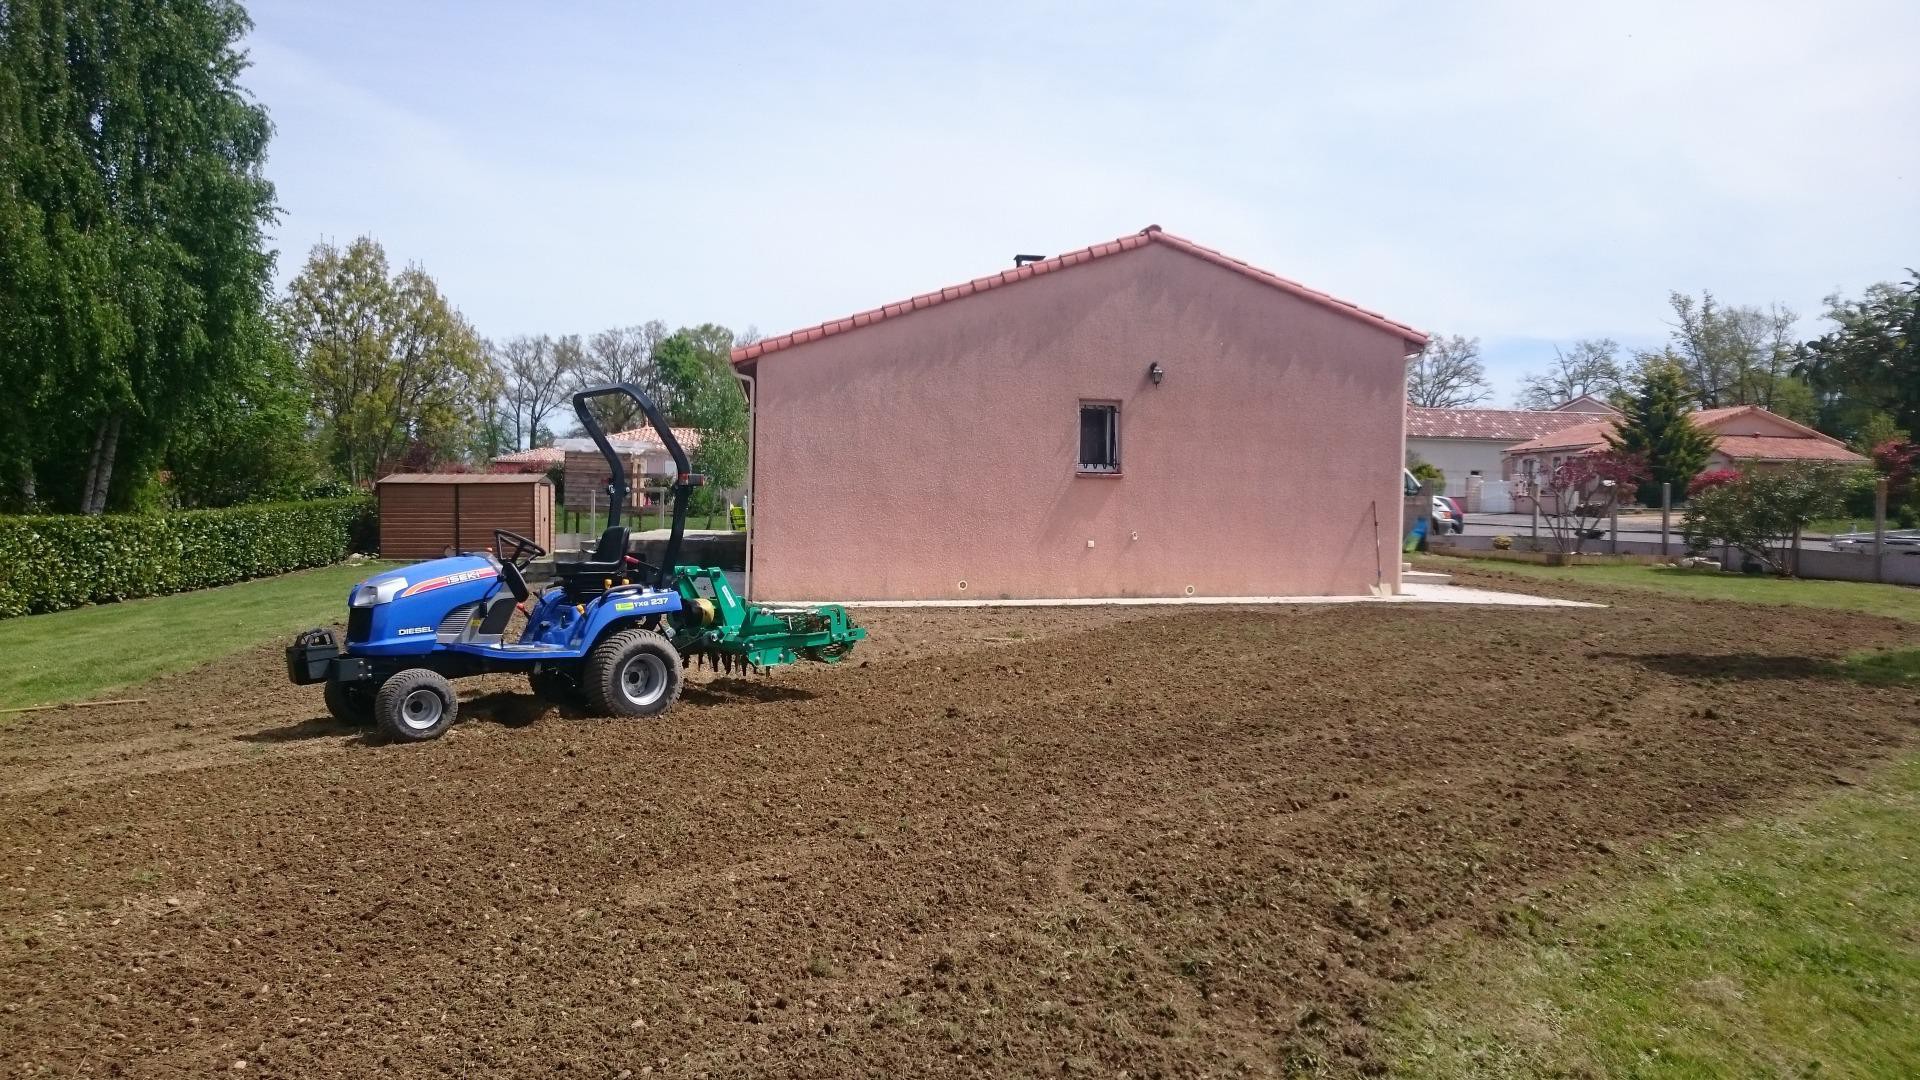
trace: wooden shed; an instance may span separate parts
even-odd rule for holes
[[[552,482],[543,474],[393,474],[377,482],[382,557],[411,559],[434,558],[453,552],[491,549],[494,528],[516,532],[551,550],[553,542],[554,495]]]

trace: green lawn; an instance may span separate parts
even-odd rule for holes
[[[200,591],[3,620],[0,628],[0,708],[83,699],[197,665],[301,628],[344,621],[348,589],[386,564],[341,565]]]
[[[1781,818],[1740,826],[1694,848],[1653,851],[1658,873],[1607,887],[1590,906],[1558,919],[1520,910],[1511,938],[1474,938],[1406,999],[1388,1038],[1396,1076],[1583,1077],[1910,1076],[1920,1056],[1920,875],[1920,758],[1909,758],[1848,791]],[[1547,567],[1481,560],[1472,565],[1523,576],[1663,592],[1705,599],[1837,608],[1920,622],[1920,590],[1862,583],[1784,580],[1640,566]],[[1855,654],[1831,666],[1831,673],[1873,684],[1920,687],[1920,648]]]
[[[1660,854],[1661,874],[1615,890],[1609,899],[1566,921],[1534,923],[1534,935],[1479,945],[1418,992],[1390,1035],[1396,1075],[1423,1077],[1650,1076],[1675,1077],[1824,1076],[1906,1077],[1920,1067],[1920,814],[1920,760],[1908,760],[1856,789],[1786,818],[1740,827],[1696,849]]]
[[[1528,563],[1433,556],[1441,568],[1464,561],[1479,569],[1525,576],[1624,588],[1649,589],[1699,598],[1763,604],[1787,604],[1848,610],[1920,622],[1920,589],[1860,582],[1800,580],[1639,565],[1602,565],[1567,567],[1549,567]]]

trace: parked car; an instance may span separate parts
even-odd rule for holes
[[[1451,511],[1451,529],[1453,533],[1458,534],[1463,533],[1466,522],[1464,503],[1461,499],[1448,496],[1437,497],[1448,504]]]
[[[1432,535],[1461,531],[1454,523],[1454,512],[1449,500],[1443,496],[1432,496]]]

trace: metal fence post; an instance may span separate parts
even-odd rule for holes
[[[1889,484],[1888,478],[1880,476],[1875,485],[1875,512],[1873,573],[1875,582],[1884,582],[1884,565],[1886,530],[1886,518]]]
[[[1663,482],[1661,497],[1661,534],[1660,553],[1663,560],[1669,553],[1669,537],[1671,502],[1671,482]]]
[[[1615,487],[1613,497],[1610,501],[1609,508],[1609,554],[1618,554],[1618,513],[1619,489]]]
[[[1530,542],[1532,550],[1539,551],[1539,543],[1540,505],[1539,498],[1539,481],[1535,478],[1530,477],[1528,485],[1529,499],[1531,506],[1531,537]]]

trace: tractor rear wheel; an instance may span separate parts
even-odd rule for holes
[[[631,717],[656,715],[667,710],[680,695],[683,676],[683,661],[669,640],[652,630],[632,629],[613,635],[596,646],[585,661],[582,683],[592,709],[604,715]]]
[[[381,731],[394,741],[420,742],[437,738],[450,727],[457,713],[457,696],[450,682],[437,672],[424,668],[412,668],[400,672],[387,679],[375,697],[374,716]]]
[[[343,683],[329,679],[324,685],[323,697],[329,713],[341,723],[356,726],[366,726],[373,721],[375,691],[370,685],[363,683]]]

